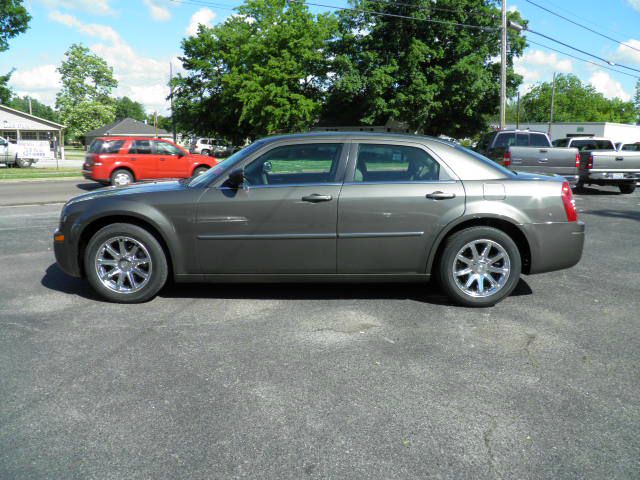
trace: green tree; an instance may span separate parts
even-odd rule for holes
[[[125,95],[124,97],[120,97],[115,100],[115,109],[116,107],[115,115],[117,119],[131,118],[140,121],[144,121],[146,118],[144,107],[141,103],[134,101]]]
[[[384,124],[389,118],[406,122],[413,131],[456,136],[469,136],[485,128],[485,117],[499,109],[499,84],[500,64],[494,60],[500,52],[499,11],[494,0],[442,0],[436,4],[430,0],[415,0],[400,3],[383,0],[352,0],[353,9],[339,12],[339,34],[332,46],[335,76],[329,91],[329,100],[323,112],[323,122],[329,124]],[[509,92],[513,93],[522,79],[512,71],[513,58],[523,51],[525,42],[518,32],[509,31],[508,78]],[[510,19],[525,24],[517,12],[511,12]],[[458,24],[468,24],[484,27],[480,29],[465,28]],[[369,12],[379,12],[408,18],[384,16]]]
[[[19,97],[15,96],[6,104],[10,107],[24,112],[29,114],[29,101],[31,101],[31,110],[32,114],[38,117],[50,120],[57,123],[60,121],[59,114],[50,106],[46,105],[34,98],[27,96]]]
[[[26,31],[31,17],[24,6],[22,0],[0,0],[0,52],[8,50],[9,40]]]
[[[58,69],[61,75],[62,87],[56,98],[56,106],[60,113],[60,121],[67,126],[67,138],[71,141],[80,139],[86,132],[111,122],[115,120],[116,109],[113,99],[109,96],[112,90],[117,86],[117,82],[113,76],[113,70],[102,58],[90,53],[89,49],[79,44],[73,44],[65,54],[65,58]]]
[[[5,104],[5,105],[9,103],[13,95],[13,91],[8,83],[14,70],[11,70],[8,74],[0,75],[0,104]]]
[[[217,133],[237,140],[282,131],[300,131],[306,129],[317,120],[328,84],[329,63],[327,48],[328,41],[335,33],[337,24],[334,15],[328,14],[312,15],[303,2],[288,2],[284,0],[249,0],[237,9],[239,14],[212,28],[200,27],[197,35],[185,39],[182,44],[184,53],[181,59],[187,74],[175,78],[174,112],[181,131],[200,134]]]
[[[607,99],[591,85],[582,83],[578,77],[572,74],[561,74],[556,76],[556,80],[554,104],[554,121],[561,122],[604,122],[635,123],[637,114],[633,101],[626,102],[619,99]],[[521,111],[528,122],[547,122],[549,117],[552,89],[552,82],[541,82],[534,86],[521,100]]]
[[[635,90],[634,101],[633,99],[636,115],[636,123],[640,125],[640,79],[638,79],[635,86]]]

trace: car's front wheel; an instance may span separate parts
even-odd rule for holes
[[[471,227],[455,233],[447,239],[439,264],[439,274],[441,285],[450,298],[460,305],[471,307],[484,307],[493,306],[511,293],[519,281],[521,270],[521,259],[519,249],[513,240],[503,231],[490,227]]]
[[[161,245],[153,235],[139,226],[125,223],[115,223],[102,228],[90,240],[85,251],[84,266],[89,281],[95,291],[108,300],[123,303],[136,303],[152,299],[165,284],[168,274],[167,260]]]

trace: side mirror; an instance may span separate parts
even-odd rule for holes
[[[230,187],[237,188],[243,185],[245,181],[244,169],[240,168],[234,170],[230,173],[227,181]]]

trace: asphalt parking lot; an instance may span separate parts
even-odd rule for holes
[[[588,229],[583,261],[571,270],[523,278],[514,295],[492,309],[476,310],[452,307],[434,285],[173,285],[148,304],[126,306],[98,301],[85,282],[67,277],[56,268],[50,242],[61,208],[55,195],[42,193],[37,199],[13,197],[7,184],[0,186],[0,349],[0,479],[221,479],[244,478],[271,479],[428,479],[605,479],[640,478],[640,193],[620,196],[614,188],[592,188],[576,199]]]

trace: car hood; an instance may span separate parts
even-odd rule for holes
[[[183,183],[173,179],[172,181],[146,182],[134,184],[124,187],[108,187],[102,188],[89,192],[78,195],[70,199],[66,204],[69,205],[80,202],[94,199],[110,197],[119,197],[137,194],[164,192],[183,190],[189,188]]]

